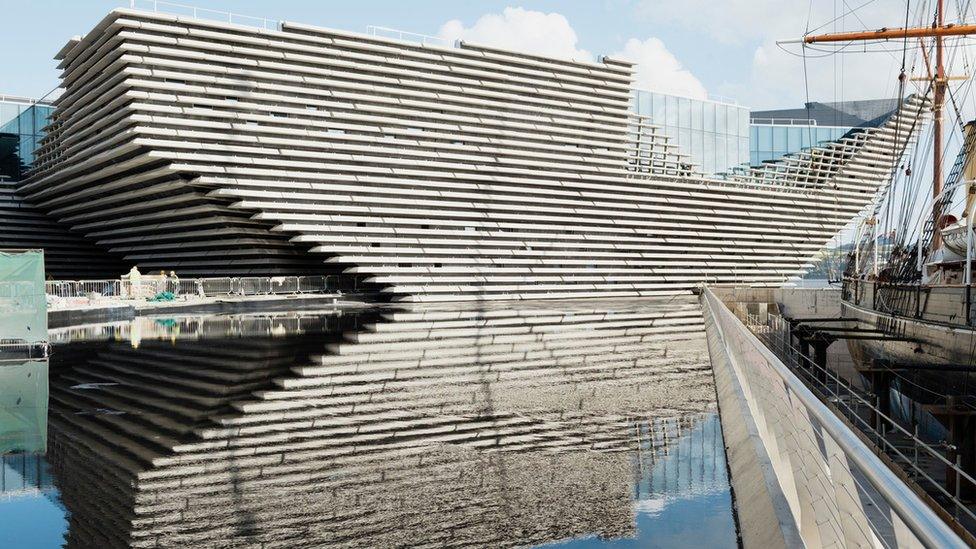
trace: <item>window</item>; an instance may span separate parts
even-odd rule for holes
[[[706,101],[703,105],[703,129],[706,131],[715,131],[715,105]]]
[[[787,133],[789,128],[785,127],[773,127],[773,143],[772,151],[779,153],[785,153],[787,150]]]
[[[691,107],[692,101],[687,98],[679,98],[678,103],[679,110],[678,115],[678,126],[682,128],[691,128]]]
[[[769,152],[773,150],[772,134],[773,126],[757,126],[758,137],[757,140],[758,146],[757,150],[764,152]]]
[[[678,126],[678,97],[667,95],[669,96],[664,96],[666,107],[666,124],[669,126]]]
[[[650,116],[652,112],[652,98],[650,93],[642,91],[637,91],[637,113]]]
[[[691,117],[690,128],[697,130],[701,130],[703,122],[702,112],[703,106],[702,102],[696,101],[692,101],[690,107],[691,113]]]

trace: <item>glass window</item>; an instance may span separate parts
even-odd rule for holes
[[[659,94],[647,94],[651,97],[653,110],[652,121],[657,124],[664,125],[666,121],[665,106],[664,98]]]
[[[805,149],[811,147],[811,135],[812,131],[810,126],[805,126],[801,128],[800,135],[800,143],[801,149]]]
[[[678,133],[679,139],[680,153],[689,153],[691,145],[691,131],[687,129],[681,128]]]
[[[772,151],[773,148],[772,143],[772,126],[758,126],[757,129],[758,133],[758,137],[757,141],[758,145],[757,150],[764,152]]]
[[[749,113],[748,109],[739,109],[739,129],[738,136],[745,136],[749,135],[749,130],[750,126],[749,121]]]
[[[731,135],[738,135],[738,108],[729,106],[731,107],[727,107],[727,132]]]
[[[0,124],[5,124],[17,117],[21,110],[19,105],[7,103],[0,103]]]
[[[691,100],[687,98],[679,98],[678,103],[679,110],[678,119],[678,125],[682,128],[691,128]]]
[[[19,125],[18,120],[16,117],[1,126],[0,127],[0,133],[19,135]]]
[[[690,153],[695,162],[700,166],[702,166],[703,145],[703,132],[697,131],[691,131],[691,142]]]
[[[714,135],[706,133],[703,137],[703,150],[702,155],[703,159],[702,166],[703,170],[707,173],[714,173],[715,169],[715,146]]]
[[[25,135],[31,135],[35,133],[34,126],[34,115],[35,109],[31,108],[26,108],[19,117],[20,125],[20,134]]]
[[[649,92],[642,91],[638,93],[638,111],[640,114],[650,116],[652,113],[652,98]]]
[[[787,151],[787,135],[788,127],[781,127],[773,126],[773,138],[772,149],[773,151],[781,154]]]
[[[667,95],[669,96],[665,96],[666,112],[666,124],[670,126],[678,126],[678,97]]]
[[[716,118],[715,127],[715,131],[722,134],[727,133],[727,107],[724,105],[715,105]]]
[[[691,115],[690,127],[695,130],[702,130],[702,110],[703,106],[701,101],[692,101],[690,105]]]
[[[703,129],[706,131],[715,131],[715,103],[705,102],[703,104]]]
[[[716,138],[715,148],[716,152],[716,160],[715,158],[716,171],[725,171],[728,165],[727,154],[727,138],[723,135],[719,134]]]

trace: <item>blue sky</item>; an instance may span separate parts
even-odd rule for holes
[[[847,0],[815,0],[813,7],[805,0],[645,0],[531,1],[359,0],[355,1],[293,0],[186,0],[186,4],[273,19],[281,19],[361,32],[370,24],[432,35],[450,32],[474,42],[494,42],[519,49],[549,49],[548,53],[572,56],[629,55],[642,64],[642,86],[691,95],[706,93],[733,97],[752,108],[795,107],[805,99],[802,61],[776,48],[774,40],[800,36],[807,25],[818,26],[844,13]],[[112,8],[128,5],[127,0],[0,0],[5,32],[0,33],[0,93],[40,97],[57,85],[57,72],[52,57],[69,36],[86,33]],[[863,98],[893,92],[893,55],[869,54],[859,59],[820,59],[810,62],[813,86],[810,98],[824,100]],[[824,29],[861,28],[862,24],[895,25],[904,15],[904,0],[875,0],[856,14],[841,18]]]

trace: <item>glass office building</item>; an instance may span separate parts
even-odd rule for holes
[[[873,100],[837,102],[812,102],[801,108],[758,111],[752,112],[750,118],[750,147],[749,162],[754,166],[812,146],[839,139],[849,132],[868,127],[877,127],[884,123],[898,107],[898,99]]]
[[[0,176],[13,180],[20,180],[33,163],[34,155],[54,107],[50,104],[40,103],[30,99],[0,95]]]
[[[763,162],[775,160],[784,156],[821,143],[838,139],[850,131],[853,127],[817,126],[816,121],[798,120],[789,120],[775,123],[758,123],[754,122],[750,124],[750,164],[757,165]]]
[[[724,173],[749,162],[749,109],[731,102],[695,99],[636,89],[631,103],[634,112],[649,117],[653,123],[662,126],[665,134],[679,144],[681,152],[690,155],[691,161],[707,174]]]

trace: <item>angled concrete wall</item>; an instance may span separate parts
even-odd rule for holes
[[[49,137],[39,150],[35,172],[21,190],[63,223],[146,270],[175,268],[186,275],[344,271],[382,285],[397,300],[433,300],[637,296],[690,290],[697,281],[748,281],[774,285],[801,271],[816,251],[873,197],[899,156],[926,101],[914,97],[886,124],[725,180],[707,179],[649,119],[629,113],[632,66],[622,61],[574,62],[466,44],[456,48],[430,47],[290,23],[269,30],[128,10],[115,10],[82,39],[71,42],[60,52],[65,93],[58,100]]]

